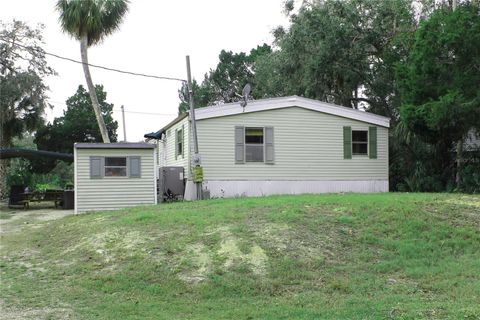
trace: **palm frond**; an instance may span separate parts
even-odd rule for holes
[[[87,35],[89,46],[99,43],[107,36],[111,34],[117,30],[122,22],[124,17],[128,10],[129,0],[57,0],[56,8],[60,15],[59,20],[63,31],[69,34],[76,39],[80,39],[83,35]]]

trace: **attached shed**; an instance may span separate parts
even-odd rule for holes
[[[196,109],[198,142],[204,173],[203,187],[213,197],[260,196],[264,195],[335,192],[387,192],[389,187],[388,156],[388,138],[389,118],[362,111],[295,96],[250,101],[245,107],[235,103]],[[159,156],[161,165],[170,166],[183,166],[187,175],[185,199],[195,199],[195,188],[191,178],[192,158],[192,140],[189,117],[185,113],[157,132],[144,136],[150,139],[158,139],[163,151]]]
[[[156,156],[155,145],[146,143],[76,143],[74,147],[75,204],[75,213],[90,211],[110,210],[144,204],[157,204],[156,179]]]

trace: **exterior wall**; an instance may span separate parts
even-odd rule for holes
[[[190,130],[189,121],[188,117],[186,117],[171,127],[166,131],[166,136],[164,142],[164,154],[160,157],[164,157],[163,165],[168,166],[182,166],[185,170],[186,175],[189,171],[189,153],[191,149],[190,143]],[[175,159],[175,131],[182,128],[185,130],[184,134],[184,152],[183,156],[180,156]]]
[[[367,129],[372,124],[296,107],[287,108],[199,120],[197,124],[199,148],[201,154],[205,180],[210,181],[368,181],[373,180],[388,181],[388,128],[377,126],[377,159],[370,159],[366,156],[359,156],[353,155],[352,159],[343,159],[343,126],[351,126],[352,130]],[[236,125],[247,126],[274,126],[274,134],[275,164],[254,163],[235,164],[234,153],[234,129]]]
[[[291,180],[279,180],[275,181],[269,180],[236,180],[232,181],[220,180],[209,180],[203,182],[203,189],[208,190],[210,194],[210,198],[248,197],[288,194],[329,193],[352,192],[361,193],[384,192],[388,192],[389,188],[389,184],[388,180],[356,180],[352,181],[346,180],[342,181],[330,180],[316,180],[318,181],[308,180],[297,181]],[[186,185],[185,200],[196,200],[196,190],[193,182],[189,180]]]
[[[156,149],[75,149],[75,212],[108,210],[144,204],[156,204],[156,174],[154,169],[156,160]],[[94,179],[90,178],[90,156],[141,156],[141,178],[117,177],[104,177],[100,179]]]

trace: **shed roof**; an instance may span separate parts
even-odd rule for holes
[[[124,142],[122,143],[75,143],[74,146],[77,149],[151,149],[155,148],[155,144],[145,143],[128,143]]]

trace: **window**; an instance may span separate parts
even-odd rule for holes
[[[364,130],[352,130],[352,154],[355,155],[368,155],[368,131]]]
[[[183,157],[183,136],[183,128],[181,129],[176,130],[176,156],[181,156]]]
[[[127,158],[125,157],[105,157],[105,164],[104,168],[105,176],[120,177],[128,176],[127,175]]]
[[[245,162],[264,162],[264,128],[245,128]]]

